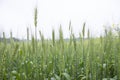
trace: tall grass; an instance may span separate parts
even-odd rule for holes
[[[35,79],[36,80],[107,80],[111,79],[115,80],[119,80],[120,70],[119,71],[120,63],[120,39],[119,37],[115,37],[111,31],[105,31],[106,36],[102,36],[99,38],[92,38],[88,29],[88,38],[85,38],[85,25],[84,23],[82,33],[82,37],[81,34],[79,40],[76,39],[71,29],[70,33],[70,37],[71,36],[69,41],[65,41],[63,37],[64,37],[61,26],[59,32],[59,40],[55,40],[55,33],[53,29],[52,34],[52,40],[45,40],[43,35],[40,30],[40,33],[41,41],[37,41],[37,46],[35,46],[36,42],[36,40],[33,36],[30,42],[28,36],[27,38],[29,42],[15,42],[12,38],[12,32],[11,35],[11,42],[9,43],[6,42],[5,34],[3,33],[4,38],[4,42],[0,42],[0,79],[3,80],[11,80],[15,79],[20,80],[27,80],[25,79],[31,80]],[[28,30],[27,28],[27,32],[28,34]]]
[[[111,30],[110,31],[106,30],[105,31],[105,36],[101,36],[100,38],[94,38],[90,36],[90,30],[86,31],[86,30],[85,27],[86,23],[83,24],[82,34],[81,32],[78,40],[72,31],[71,20],[69,24],[70,38],[68,41],[65,40],[61,25],[60,24],[59,33],[59,40],[56,40],[55,36],[55,32],[53,29],[52,34],[52,40],[46,40],[43,35],[41,31],[39,31],[40,39],[40,41],[38,41],[37,36],[37,8],[36,6],[34,16],[35,34],[35,38],[33,35],[31,39],[29,39],[29,30],[27,27],[27,42],[21,41],[18,42],[14,41],[13,37],[12,36],[12,32],[9,34],[11,35],[9,44],[8,42],[7,42],[5,37],[5,33],[3,33],[3,41],[0,42],[0,80],[120,80],[120,68],[119,70],[120,64],[120,32],[118,32],[118,37],[115,37]],[[86,32],[88,37],[86,39],[85,36]]]

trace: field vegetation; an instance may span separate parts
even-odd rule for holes
[[[55,37],[55,32],[53,29],[52,34],[52,39],[50,40],[46,40],[40,30],[39,32],[40,40],[37,39],[36,31],[35,34],[35,38],[33,35],[31,39],[29,39],[29,30],[27,27],[27,41],[21,41],[23,42],[18,41],[14,41],[13,37],[12,36],[12,32],[11,35],[10,42],[8,43],[5,37],[5,33],[3,33],[3,39],[0,43],[0,80],[120,80],[120,33],[118,30],[117,32],[117,36],[115,36],[113,32],[110,30],[105,30],[104,34],[105,35],[98,38],[91,37],[90,34],[89,30],[85,32],[85,22],[83,25],[82,33],[80,33],[79,39],[76,39],[72,31],[71,24],[71,22],[69,26],[70,35],[70,39],[66,41],[63,36],[64,36],[62,29],[60,26],[59,33],[59,38],[57,41]],[[37,15],[35,12],[35,30],[37,29]],[[87,33],[87,38],[85,38],[85,33]],[[34,11],[37,12],[37,9]]]

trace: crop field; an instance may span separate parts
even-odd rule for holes
[[[111,31],[105,31],[105,35],[100,37],[101,38],[92,38],[89,33],[89,29],[88,31],[87,38],[83,37],[85,36],[85,25],[83,25],[83,29],[81,34],[80,35],[79,39],[76,39],[74,35],[70,29],[71,33],[70,38],[67,42],[63,37],[63,33],[61,27],[59,30],[59,38],[57,41],[55,38],[55,33],[53,29],[52,34],[52,39],[50,40],[46,40],[41,32],[40,33],[40,40],[38,40],[34,37],[32,37],[30,41],[28,36],[28,41],[24,41],[18,42],[20,41],[14,41],[11,33],[11,37],[10,42],[7,42],[5,37],[3,33],[3,38],[4,40],[0,42],[0,80],[120,80],[120,39],[119,34],[116,38],[114,35]]]
[[[59,33],[59,39],[55,39],[55,32],[53,29],[52,34],[52,39],[50,40],[45,39],[43,34],[39,31],[40,40],[37,39],[37,7],[35,10],[34,20],[35,30],[35,35],[31,37],[31,40],[29,37],[29,30],[27,27],[27,40],[25,41],[16,41],[12,36],[12,32],[9,34],[11,35],[9,41],[6,37],[4,31],[2,40],[0,40],[0,80],[120,80],[120,31],[117,32],[117,36],[110,30],[105,29],[104,34],[105,35],[98,38],[92,37],[90,35],[89,29],[87,32],[85,28],[85,23],[83,24],[83,28],[81,33],[79,34],[79,38],[75,38],[75,36],[72,30],[71,25],[70,23],[69,25],[70,37],[68,40],[64,39],[64,35],[61,27],[60,26]]]

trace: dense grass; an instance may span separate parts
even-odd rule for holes
[[[96,38],[91,38],[89,35],[89,29],[88,32],[88,38],[86,39],[84,38],[85,32],[85,25],[84,23],[82,32],[80,35],[80,39],[78,40],[77,41],[70,27],[71,36],[70,34],[70,40],[66,42],[63,38],[63,35],[62,30],[60,27],[59,32],[59,40],[55,40],[55,33],[53,29],[52,34],[52,40],[45,40],[43,34],[40,32],[41,41],[37,41],[33,36],[31,40],[32,41],[22,42],[15,42],[12,38],[12,33],[11,35],[11,39],[10,43],[7,43],[4,35],[3,33],[4,41],[5,42],[0,42],[0,80],[120,80],[120,37],[115,37],[112,33],[111,31],[105,31],[105,35],[104,37]],[[29,29],[27,29],[28,33],[29,35]],[[29,36],[28,39],[29,41]]]
[[[120,33],[118,30],[118,37],[114,36],[112,32],[110,31],[105,30],[105,35],[100,37],[101,38],[93,38],[90,36],[89,29],[87,32],[87,38],[85,38],[85,22],[83,25],[82,33],[80,33],[79,39],[76,39],[73,33],[70,21],[69,27],[70,35],[70,39],[67,41],[63,39],[64,34],[63,36],[62,28],[60,26],[59,33],[59,40],[55,40],[55,33],[53,29],[52,34],[52,40],[45,40],[43,35],[40,30],[39,32],[40,36],[40,41],[37,40],[37,6],[35,9],[34,18],[35,32],[35,36],[30,39],[29,38],[29,30],[27,27],[27,41],[19,42],[14,41],[13,37],[12,36],[12,31],[10,34],[11,36],[9,44],[5,37],[5,33],[3,33],[3,38],[1,42],[0,40],[0,80],[120,80]]]

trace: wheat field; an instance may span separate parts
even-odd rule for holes
[[[71,26],[71,22],[69,26],[70,36],[69,40],[64,39],[64,35],[61,26],[59,29],[59,39],[55,39],[55,32],[53,29],[52,34],[52,39],[50,40],[45,39],[44,36],[40,30],[39,32],[40,40],[37,39],[37,7],[35,10],[35,16],[34,20],[35,28],[35,36],[33,36],[30,40],[29,35],[29,30],[27,27],[27,40],[25,41],[15,41],[15,40],[12,36],[12,32],[9,34],[11,35],[10,40],[6,39],[5,33],[3,33],[3,37],[1,41],[0,42],[0,80],[120,80],[120,34],[119,30],[116,37],[113,32],[110,30],[106,30],[104,31],[105,35],[98,38],[95,38],[90,36],[90,31],[85,31],[85,22],[83,25],[82,33],[80,33],[79,38],[76,38],[73,32]],[[86,32],[87,34],[87,39],[85,36]]]

